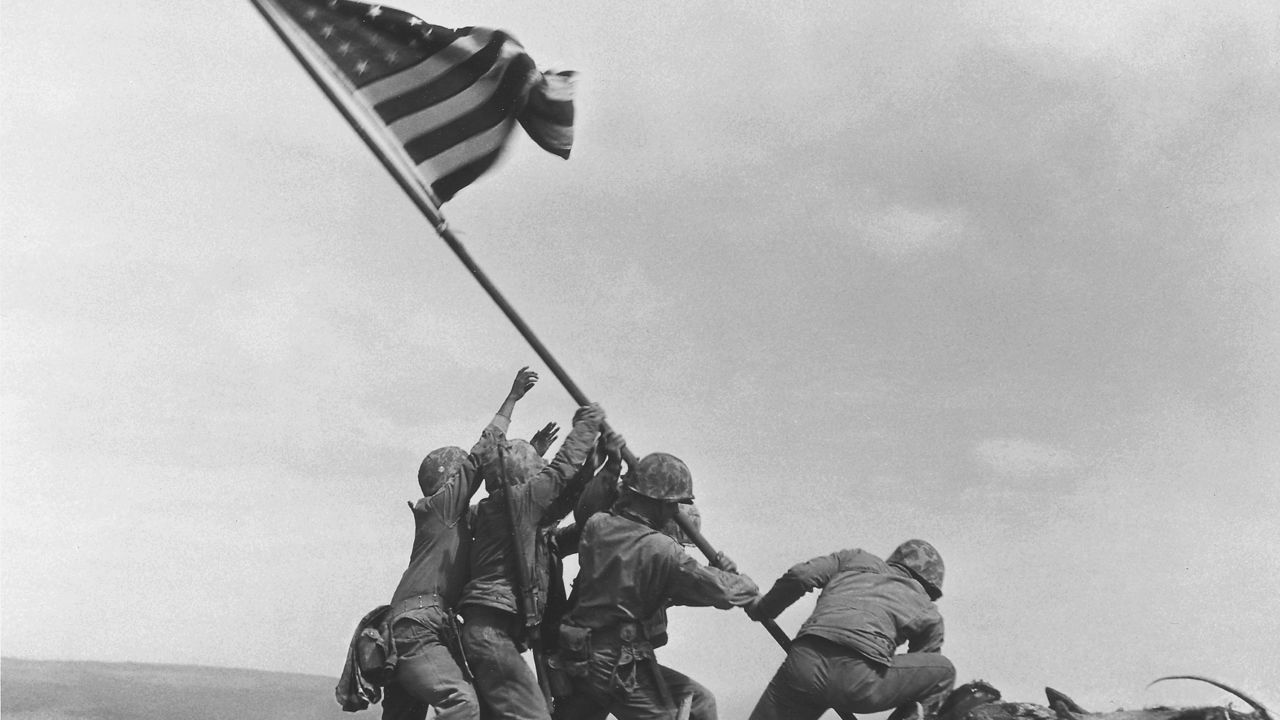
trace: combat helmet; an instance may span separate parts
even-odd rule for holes
[[[682,460],[668,453],[656,452],[645,456],[627,476],[623,484],[624,489],[652,499],[668,502],[691,503],[693,499],[691,472]]]
[[[494,467],[486,479],[490,490],[507,483],[520,484],[529,480],[546,466],[547,462],[528,441],[520,439],[511,440],[501,451],[492,458],[496,461],[501,456],[505,468]]]
[[[459,447],[453,446],[446,446],[434,450],[427,454],[420,466],[418,473],[418,481],[424,497],[430,497],[440,490],[447,481],[461,471],[463,465],[468,459],[468,453]]]
[[[932,600],[936,600],[942,596],[942,588],[945,571],[945,567],[942,557],[930,543],[919,539],[911,539],[900,544],[887,559],[887,563],[897,565],[906,570],[923,585]]]

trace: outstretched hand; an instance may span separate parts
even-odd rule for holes
[[[549,422],[532,436],[530,443],[539,455],[544,455],[558,437],[560,427],[554,422]]]
[[[530,370],[527,366],[521,368],[517,373],[508,396],[517,400],[522,398],[538,381],[538,376],[537,372]]]

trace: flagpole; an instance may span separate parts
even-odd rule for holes
[[[316,68],[313,62],[329,63],[321,57],[307,51],[301,43],[311,43],[307,38],[294,38],[275,11],[266,5],[265,0],[250,0],[255,6],[302,66],[436,230],[441,237],[576,402],[580,405],[590,404],[588,398],[474,260],[449,227],[429,190],[413,179],[398,155],[377,140],[377,135],[366,126],[370,118],[349,100],[349,92],[339,92],[335,72],[327,76]],[[712,566],[720,566],[719,555],[687,518],[677,514],[676,520],[689,537],[695,539],[696,544]],[[790,648],[790,639],[772,620],[765,620],[761,623],[785,651]],[[638,461],[634,453],[624,444],[620,450],[629,467],[634,468]],[[844,713],[838,713],[843,718],[853,717]]]
[[[447,226],[437,205],[425,189],[418,183],[411,180],[399,161],[395,159],[392,153],[367,126],[369,121],[361,110],[349,101],[350,89],[338,86],[337,73],[323,73],[317,68],[317,64],[330,64],[320,54],[309,51],[310,40],[291,32],[286,25],[289,21],[280,17],[278,12],[263,0],[250,0],[312,79],[424,215],[438,231]]]
[[[335,86],[338,82],[336,73],[325,74],[315,64],[329,64],[322,55],[308,50],[310,40],[290,31],[285,20],[264,0],[250,0],[318,86],[396,181],[449,247],[558,380],[576,403],[586,406],[590,401],[547,348],[479,266],[451,230],[429,190],[415,180],[395,152],[377,139],[378,135],[367,126],[371,119],[358,107],[349,101],[350,93],[347,89]],[[625,444],[621,452],[629,465],[634,466],[638,460]]]

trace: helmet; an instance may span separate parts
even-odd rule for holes
[[[433,450],[423,459],[418,472],[418,481],[424,497],[430,497],[440,490],[444,483],[461,471],[463,463],[468,460],[468,453],[456,446],[448,446]]]
[[[502,450],[501,454],[505,467],[505,475],[504,468],[492,467],[492,472],[487,473],[488,488],[492,490],[507,483],[520,484],[530,479],[547,465],[546,461],[528,441],[517,439],[509,442]],[[495,462],[498,458],[498,453],[491,456]]]
[[[694,545],[692,539],[686,536],[681,526],[673,518],[664,525],[661,529],[662,533],[669,536],[682,545]],[[696,505],[691,503],[680,506],[679,512],[687,517],[692,523],[695,529],[701,531],[701,522],[700,513]]]
[[[898,546],[885,562],[897,565],[906,570],[923,585],[931,598],[936,600],[942,596],[942,587],[945,570],[943,559],[935,548],[925,540],[911,539]]]
[[[670,454],[658,452],[649,454],[639,461],[636,468],[628,475],[624,483],[624,488],[643,496],[662,501],[688,503],[692,502],[693,498],[691,473],[683,461]]]

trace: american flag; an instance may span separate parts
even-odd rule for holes
[[[340,79],[352,99],[376,120],[377,131],[390,136],[424,186],[428,187],[441,204],[493,166],[517,120],[543,149],[568,158],[573,140],[572,72],[540,72],[516,40],[501,30],[474,27],[451,29],[433,25],[397,9],[347,0],[255,0],[280,12],[328,60],[329,70]]]

